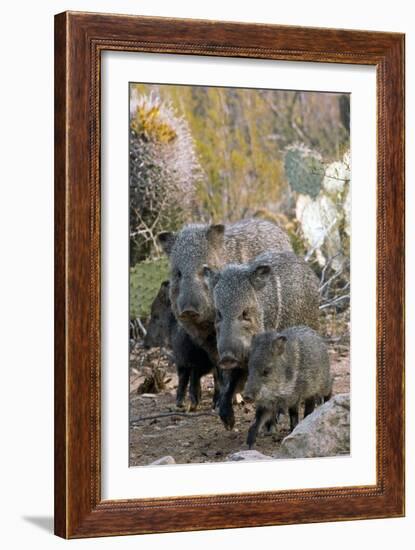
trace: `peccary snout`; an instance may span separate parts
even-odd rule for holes
[[[231,369],[237,367],[239,364],[237,359],[233,353],[231,352],[226,352],[222,354],[221,353],[219,364],[221,368],[226,369]]]
[[[255,289],[251,282],[255,274],[250,278],[246,274],[249,269],[245,266],[235,266],[231,265],[223,271],[224,275],[216,275],[219,281],[214,288],[214,292],[216,311],[215,327],[216,327],[218,350],[221,359],[226,356],[232,355],[237,363],[232,366],[247,368],[252,337],[263,328],[262,313],[259,307]],[[233,367],[225,364],[224,369]],[[268,265],[263,268],[269,270]]]
[[[236,326],[233,332],[226,330],[222,330],[218,324],[217,325],[218,349],[220,366],[225,369],[228,369],[237,367],[246,368],[249,354],[251,338],[249,334],[241,333]]]
[[[181,320],[193,320],[197,321],[200,315],[196,308],[195,308],[191,306],[187,305],[185,306],[179,310],[178,314],[178,318]]]
[[[260,385],[258,383],[257,379],[253,377],[251,373],[249,373],[247,381],[244,388],[243,394],[243,398],[245,402],[250,403],[254,402],[258,398],[258,394],[260,389]]]

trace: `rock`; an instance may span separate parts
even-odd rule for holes
[[[176,463],[175,459],[171,456],[167,455],[167,456],[162,457],[151,463],[150,465],[163,465],[176,464]]]
[[[246,461],[267,460],[271,460],[273,457],[265,455],[255,450],[242,450],[232,454],[227,457],[227,461],[241,461],[248,460]]]
[[[300,423],[296,427],[293,432],[283,439],[279,452],[274,456],[280,458],[297,458],[322,457],[342,455],[350,453],[350,394],[338,394],[321,406],[318,407]]]

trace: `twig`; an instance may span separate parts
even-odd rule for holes
[[[138,417],[130,420],[130,424],[132,424],[147,420],[150,420],[158,418],[173,416],[181,416],[189,418],[192,418],[204,416],[210,416],[217,417],[217,414],[209,412],[192,413],[178,412],[171,412],[167,413],[160,413],[160,414],[141,417]]]
[[[340,256],[340,253],[336,253],[336,254],[332,256],[327,260],[325,265],[324,266],[321,274],[320,285],[320,287],[323,283],[324,282],[327,269],[330,267],[333,261],[336,257]]]
[[[332,281],[338,277],[342,274],[344,270],[344,266],[342,264],[341,268],[334,273],[320,288],[319,290],[320,294],[322,294],[325,288],[330,286],[329,285],[333,282]]]
[[[346,299],[350,299],[350,295],[344,295],[339,297],[338,297],[324,304],[319,306],[319,309],[322,310],[324,309],[335,305],[341,301],[345,300]]]
[[[146,336],[147,332],[139,317],[137,317],[136,320],[137,323],[144,336]]]

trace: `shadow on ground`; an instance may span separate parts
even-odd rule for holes
[[[53,517],[49,516],[23,516],[23,518],[22,519],[38,527],[43,530],[53,533],[54,528],[54,524]]]

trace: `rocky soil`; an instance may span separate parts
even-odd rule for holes
[[[234,430],[230,432],[225,430],[218,416],[211,411],[213,380],[211,374],[202,379],[202,401],[199,411],[194,414],[176,410],[175,401],[177,378],[175,367],[163,351],[157,348],[146,352],[138,343],[131,354],[130,367],[130,466],[138,466],[147,465],[165,456],[173,457],[176,463],[191,463],[218,462],[226,460],[228,456],[247,449],[246,441],[247,431],[254,417],[254,407],[243,403],[234,405],[236,421]],[[346,350],[340,351],[330,348],[331,367],[334,378],[333,394],[346,393],[350,392],[349,354]],[[277,434],[271,435],[260,435],[257,440],[255,450],[266,455],[275,455],[278,451],[282,441],[289,433],[289,420],[287,414],[280,417]],[[148,382],[155,370],[158,374],[155,386]],[[142,385],[146,378],[145,387]]]

